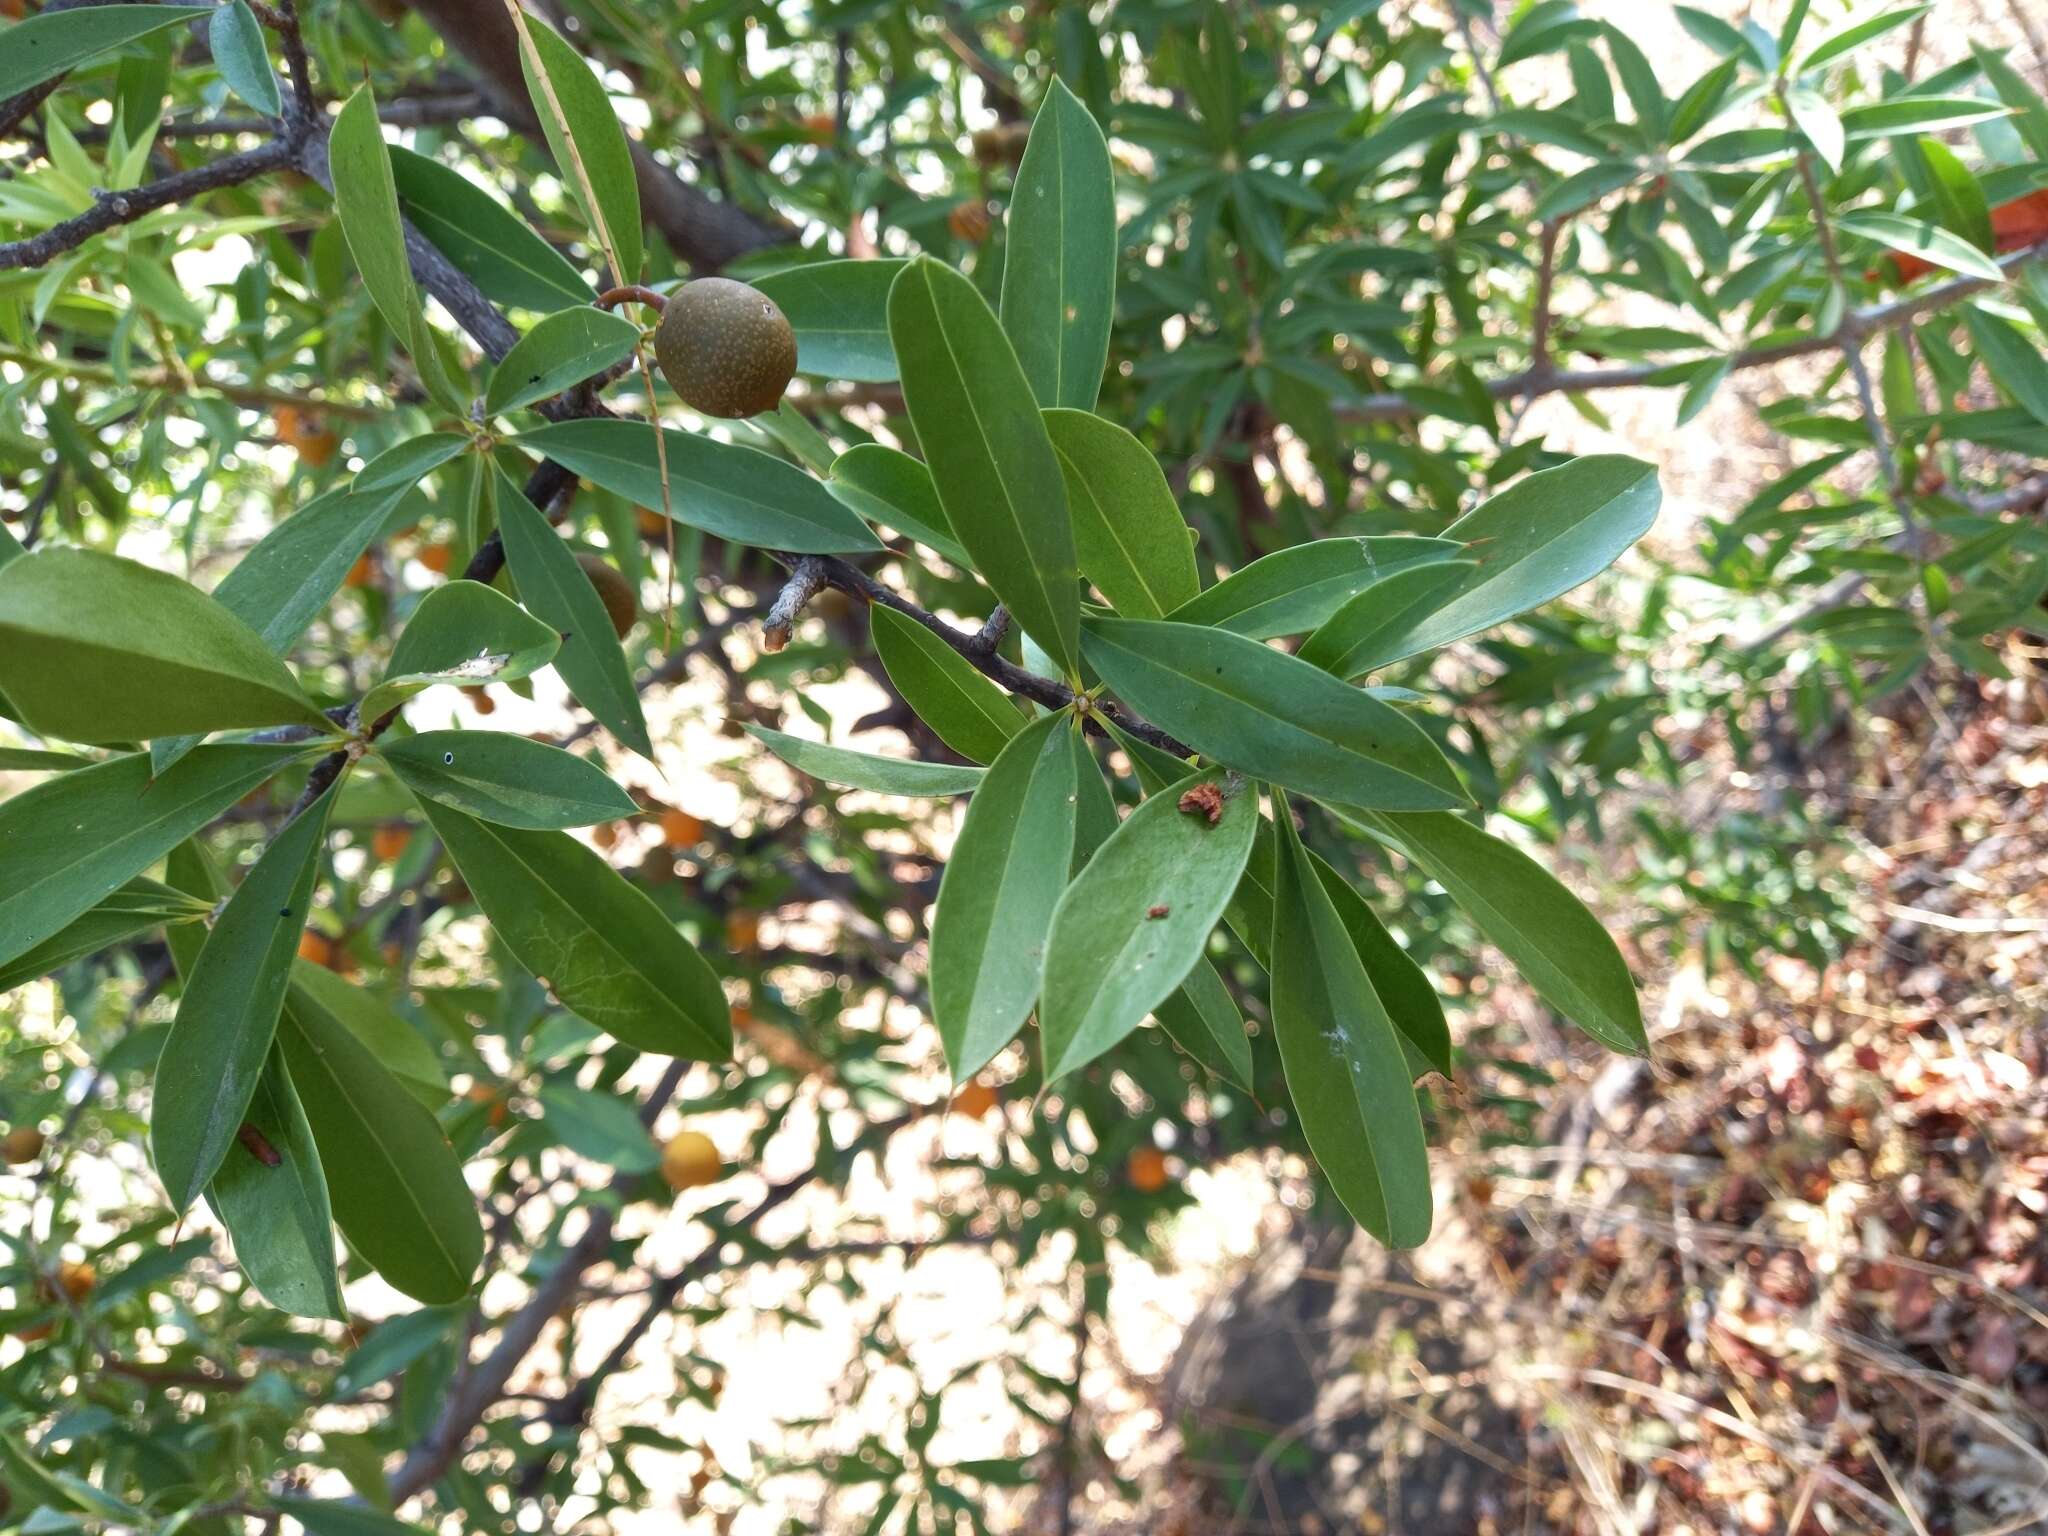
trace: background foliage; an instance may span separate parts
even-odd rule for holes
[[[1102,124],[1115,168],[1115,317],[1098,401],[1011,329],[1037,398],[1128,427],[1190,530],[1200,586],[1317,539],[1434,537],[1501,492],[1468,555],[1501,563],[1549,470],[1575,494],[1534,508],[1591,531],[1534,601],[1574,586],[1635,536],[1624,460],[1568,453],[1642,390],[1680,428],[1742,392],[1767,474],[1745,504],[1707,490],[1607,582],[1497,628],[1523,601],[1392,644],[1367,607],[1305,655],[1371,654],[1375,682],[1427,695],[1426,725],[1494,825],[1601,896],[1638,971],[1828,963],[1855,937],[1838,845],[1808,820],[1788,770],[1852,724],[2009,674],[2005,640],[2048,591],[2038,524],[2044,451],[2048,110],[2016,51],[1958,36],[1943,7],[1674,9],[1692,53],[1678,70],[1589,6],[1213,5],[554,7],[533,58],[489,6],[63,7],[94,28],[75,70],[16,89],[30,51],[0,49],[0,509],[20,546],[114,551],[209,590],[294,667],[169,668],[177,590],[95,567],[59,620],[0,631],[14,703],[78,741],[119,717],[166,774],[218,773],[204,835],[94,916],[107,924],[6,974],[6,1122],[47,1136],[11,1179],[4,1520],[26,1527],[385,1529],[380,1511],[483,1530],[588,1523],[680,1495],[703,1517],[932,1530],[1072,1504],[1097,1452],[1079,1383],[1122,1255],[1154,1256],[1200,1167],[1308,1168],[1272,1024],[1264,925],[1228,924],[1208,954],[1251,1027],[1246,1093],[1144,1027],[1040,1097],[1038,1047],[1008,1046],[944,1126],[943,971],[923,942],[961,819],[949,803],[834,790],[835,766],[774,732],[952,765],[993,758],[1026,721],[984,678],[1052,703],[1030,650],[955,650],[872,598],[876,582],[972,639],[1000,590],[1033,641],[1091,644],[1018,606],[1039,549],[949,549],[958,519],[909,494],[889,454],[921,409],[900,338],[1028,303],[1025,134],[1042,109]],[[309,917],[280,1047],[317,1133],[316,1075],[346,1098],[351,1040],[366,1040],[399,1150],[323,1159],[353,1285],[280,1314],[245,1280],[205,1205],[179,1227],[157,1183],[166,1166],[162,1049],[175,1017],[232,1036],[259,986],[195,966],[198,918],[263,849],[235,889]],[[1313,809],[1276,885],[1307,903],[1311,849],[1347,878],[1349,943],[1382,925],[1428,968],[1456,1053],[1424,1091],[1436,1137],[1483,1150],[1529,1142],[1573,1049],[1522,985],[1593,1031],[1635,1002],[1574,1007],[1573,938],[1552,919],[1516,947],[1492,870]],[[324,757],[291,745],[178,752],[177,732],[307,718],[362,700],[361,721],[462,670],[478,646],[504,658],[485,692],[422,691],[388,759],[415,791],[497,711],[616,777],[519,759],[499,779],[545,796],[708,960],[716,976],[669,952],[662,1014],[534,980],[516,930],[552,889],[597,930],[645,920],[572,855],[495,912],[487,866],[518,837],[361,770],[277,836]],[[576,420],[594,404],[645,414],[629,328],[586,318],[528,351],[567,373],[480,367],[601,286],[605,269],[651,281],[712,269],[759,281],[796,323],[806,378],[779,413],[708,432],[661,389],[674,536],[646,428]],[[864,1308],[838,1415],[798,1424],[742,1466],[605,1403],[604,1387],[659,1327],[684,1401],[719,1402],[725,1366],[696,1343],[764,1275],[792,1329],[844,1294]],[[907,1346],[921,1321],[869,1260],[954,1246],[993,1249],[1024,1274],[1009,1322],[1057,1344],[939,1372]],[[859,1202],[909,1143],[942,1162],[943,1193],[910,1224],[834,1220],[821,1193]],[[565,550],[608,561],[641,600],[618,664],[563,657],[559,637],[603,625]],[[668,1205],[657,1140],[709,1127],[734,1178]],[[921,252],[965,274],[889,345],[891,260]],[[945,1402],[994,1385],[1019,1426],[1000,1455],[956,1453]],[[130,663],[90,693],[67,685],[63,645],[131,626]],[[233,574],[266,533],[310,529],[286,596]],[[1125,805],[1176,775],[1127,737],[1098,748]],[[1083,570],[1127,619],[1179,563],[1104,576],[1075,524]],[[1709,755],[1764,788],[1743,808],[1686,802]],[[539,68],[591,150],[579,172],[529,86]],[[220,1058],[174,1052],[196,1135]],[[562,471],[470,431],[474,394]],[[0,766],[51,785],[50,743],[15,733]],[[444,578],[493,576],[508,555],[523,609]],[[9,880],[0,923],[31,921],[44,891]],[[685,1068],[627,1047],[717,1058],[729,1010],[735,1061]],[[51,862],[98,851],[24,819]],[[776,466],[707,455],[706,440],[762,447]],[[794,514],[772,534],[735,520],[769,501]],[[288,963],[295,928],[265,932],[270,975]],[[829,479],[838,499],[788,491],[798,467]],[[1083,650],[1128,705],[1143,685]],[[1149,481],[1117,484],[1118,505],[1158,505]],[[1420,613],[1472,588],[1416,588]],[[876,275],[805,269],[857,257]]]

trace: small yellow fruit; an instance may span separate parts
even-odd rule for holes
[[[326,936],[312,929],[308,929],[302,932],[298,947],[298,955],[312,964],[331,967],[335,957],[335,947]]]
[[[759,943],[759,919],[756,914],[744,911],[737,911],[727,915],[725,922],[725,935],[728,948],[735,952],[749,952],[757,948]]]
[[[969,1119],[981,1119],[1000,1103],[1000,1095],[997,1089],[982,1078],[976,1078],[961,1087],[955,1095],[951,1104],[952,1111]]]
[[[681,809],[672,807],[663,811],[659,822],[664,843],[670,848],[681,850],[695,847],[704,837],[705,825],[701,819]]]
[[[417,557],[421,564],[436,574],[446,574],[452,562],[452,550],[447,544],[434,544],[419,551]]]
[[[721,1162],[717,1148],[709,1137],[699,1132],[685,1130],[672,1137],[663,1147],[660,1166],[663,1177],[676,1191],[683,1191],[717,1182],[721,1176]]]
[[[97,1282],[96,1273],[89,1264],[67,1260],[60,1262],[56,1274],[56,1284],[73,1303],[83,1302],[95,1289]]]
[[[41,1131],[32,1126],[19,1126],[8,1132],[4,1138],[0,1138],[0,1157],[10,1164],[25,1164],[36,1160],[41,1154],[45,1145],[45,1137]]]
[[[636,512],[636,525],[643,538],[660,539],[665,537],[670,525],[669,519],[659,512],[646,508],[638,508]]]
[[[1130,1154],[1126,1170],[1129,1181],[1134,1188],[1143,1193],[1155,1193],[1166,1187],[1170,1179],[1167,1161],[1162,1153],[1151,1147],[1140,1147]]]
[[[409,827],[402,825],[387,825],[377,828],[372,837],[371,848],[374,857],[380,861],[391,862],[401,857],[410,843],[412,832]]]
[[[685,404],[703,414],[732,420],[775,410],[797,369],[797,343],[791,324],[773,300],[747,284],[724,278],[710,277],[693,280],[670,295],[655,334],[655,353],[662,372]]]
[[[623,639],[636,623],[639,616],[637,599],[631,582],[613,566],[594,554],[584,553],[577,556],[577,561],[601,599],[617,636]]]

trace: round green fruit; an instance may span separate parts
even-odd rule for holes
[[[693,280],[670,295],[655,334],[655,356],[664,375],[685,403],[702,414],[731,419],[750,417],[775,409],[797,369],[797,348],[793,327],[772,299],[747,284],[725,278],[710,277]]]

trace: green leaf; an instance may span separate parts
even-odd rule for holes
[[[226,903],[188,978],[156,1072],[150,1127],[151,1153],[174,1210],[182,1215],[220,1168],[244,1119],[274,1037],[295,954],[306,923],[332,800],[330,795],[303,810],[278,832]]]
[[[46,750],[9,747],[0,747],[0,771],[29,772],[68,771],[92,765],[94,759],[80,755]]]
[[[1046,410],[1045,421],[1064,475],[1080,569],[1121,614],[1155,619],[1196,598],[1200,592],[1191,535],[1155,456],[1124,428],[1082,410]]]
[[[452,432],[428,432],[409,438],[377,455],[358,471],[346,495],[366,498],[374,494],[409,491],[426,475],[456,457],[470,447],[472,441],[464,434]],[[396,504],[394,498],[382,494],[376,503],[387,508]]]
[[[1291,810],[1279,799],[1275,809],[1280,831],[1275,869],[1271,1001],[1274,1030],[1290,1094],[1310,1149],[1339,1198],[1359,1224],[1388,1246],[1413,1247],[1427,1238],[1433,1219],[1426,1141],[1410,1074],[1395,1028],[1295,830]]]
[[[1556,220],[1587,207],[1632,182],[1643,173],[1634,162],[1599,161],[1572,174],[1547,188],[1538,199],[1533,214],[1538,220]]]
[[[972,792],[979,786],[986,772],[983,768],[930,763],[858,752],[804,739],[750,723],[744,727],[774,753],[805,774],[836,786],[886,794],[919,797],[940,797]]]
[[[972,564],[954,536],[926,465],[899,450],[880,444],[858,444],[835,458],[826,488],[838,500],[861,515],[926,544],[964,568]]]
[[[419,293],[412,279],[394,180],[370,85],[359,86],[335,118],[328,142],[335,207],[350,253],[379,313],[410,355],[428,392],[445,406],[460,411],[468,405],[447,377],[438,347],[427,326]]]
[[[1898,6],[1844,25],[1831,32],[1790,69],[1792,74],[1804,74],[1821,68],[1899,27],[1909,24],[1932,9],[1931,0],[1921,3]]]
[[[10,98],[125,44],[190,21],[209,12],[210,6],[132,5],[115,4],[36,15],[3,30],[7,45],[0,53],[0,100]]]
[[[587,305],[562,310],[541,319],[511,349],[493,371],[484,401],[487,414],[500,414],[550,397],[605,370],[633,354],[640,337],[640,328],[622,316]]]
[[[211,910],[211,903],[196,900],[154,880],[140,877],[130,880],[57,932],[0,967],[0,995],[68,964],[163,925],[196,923]]]
[[[501,305],[547,312],[569,305],[588,305],[596,295],[577,269],[521,219],[456,170],[400,146],[389,146],[389,158],[398,196],[406,218],[493,301]]]
[[[232,0],[214,11],[210,21],[209,48],[225,83],[245,102],[263,116],[276,118],[282,113],[282,97],[261,26],[246,0]]]
[[[241,727],[329,723],[262,639],[220,604],[175,576],[101,552],[54,546],[0,568],[0,685],[22,720],[40,733],[76,741],[106,743]]]
[[[1662,498],[1653,465],[1618,455],[1593,455],[1527,476],[1450,525],[1444,537],[1464,543],[1479,566],[1451,600],[1381,647],[1385,659],[1394,661],[1485,630],[1564,594],[1607,567],[1651,526]]]
[[[1391,935],[1362,895],[1328,862],[1310,850],[1310,858],[1377,995],[1399,1033],[1413,1077],[1434,1069],[1448,1076],[1452,1069],[1452,1045],[1440,998],[1426,974]],[[1273,830],[1268,823],[1259,829],[1270,842]],[[1269,858],[1265,867],[1269,875],[1274,866]]]
[[[1149,797],[1118,826],[1059,900],[1046,942],[1040,1024],[1046,1062],[1044,1080],[1049,1083],[1111,1050],[1174,993],[1204,955],[1208,940],[1242,874],[1258,817],[1258,794],[1248,785],[1212,770],[1194,774]],[[1214,826],[1203,812],[1180,810],[1179,798],[1199,785],[1212,785],[1224,795],[1221,818]]]
[[[271,1501],[313,1536],[427,1536],[424,1528],[362,1505],[294,1497],[280,1497]]]
[[[1239,1008],[1213,964],[1205,958],[1199,961],[1182,986],[1153,1011],[1158,1023],[1178,1045],[1205,1068],[1243,1088],[1250,1089],[1253,1067],[1250,1043]]]
[[[825,261],[794,266],[750,281],[777,304],[796,334],[799,371],[826,378],[858,382],[893,382],[898,376],[895,354],[889,338],[887,311],[889,289],[905,262],[891,259]]]
[[[2001,100],[2014,113],[2014,126],[2028,150],[2036,160],[2048,160],[2048,101],[2026,81],[2001,52],[1974,40],[1971,45],[1974,58],[1987,81]]]
[[[891,289],[889,316],[908,413],[953,533],[1019,625],[1069,677],[1078,675],[1079,576],[1061,469],[1026,377],[994,314],[967,278],[927,257],[907,264]]]
[[[1848,108],[1840,114],[1846,137],[1851,141],[1909,133],[1927,132],[1986,121],[2008,115],[2008,107],[1976,97],[1906,97]]]
[[[465,1297],[482,1257],[483,1239],[477,1209],[457,1156],[434,1117],[380,1062],[376,1054],[308,990],[295,984],[288,993],[278,1037],[294,1087],[300,1095],[323,1167],[338,1171],[329,1191],[335,1220],[353,1248],[390,1284],[413,1299],[435,1305]]]
[[[1995,233],[1985,192],[1977,179],[1953,151],[1936,139],[1923,137],[1898,147],[1901,154],[1918,154],[1932,187],[1931,210],[1943,226],[1986,253],[1995,249]]]
[[[380,740],[376,750],[408,790],[488,822],[533,830],[560,830],[635,815],[639,809],[628,794],[598,766],[572,753],[507,732],[448,730]]]
[[[882,548],[881,542],[816,479],[785,461],[750,448],[671,429],[663,431],[675,519],[736,543],[799,553],[871,553]],[[553,424],[520,435],[516,441],[561,463],[565,468],[640,505],[657,509],[664,505],[653,431],[644,424],[621,420],[579,420]]]
[[[628,1101],[613,1095],[591,1092],[566,1083],[546,1083],[538,1090],[543,1122],[560,1142],[578,1155],[626,1172],[646,1172],[659,1165],[661,1153]]]
[[[1007,1045],[1023,1024],[1038,996],[1045,943],[1056,905],[1066,886],[1075,834],[1077,782],[1069,716],[1048,713],[1012,738],[973,797],[943,875],[931,922],[930,979],[932,1010],[955,1082],[967,1080]]]
[[[2048,357],[2012,324],[1973,305],[1965,305],[1962,314],[1979,359],[2006,395],[2044,425],[2048,425]]]
[[[571,551],[499,465],[498,516],[508,567],[525,607],[559,632],[560,644],[553,666],[579,702],[626,746],[651,759],[652,747],[632,675],[602,599]]]
[[[1025,718],[1007,694],[925,626],[881,604],[870,606],[871,634],[878,654],[893,684],[922,720],[954,751],[978,763],[992,763],[1025,724]]]
[[[422,808],[487,917],[512,954],[569,1010],[635,1049],[698,1060],[726,1060],[732,1051],[729,1012],[717,975],[645,893],[625,881],[600,855],[562,833],[496,827],[429,799]]]
[[[1370,824],[1386,834],[1466,912],[1483,934],[1511,961],[1545,1001],[1596,1038],[1618,1050],[1646,1054],[1648,1047],[1635,988],[1624,961],[1607,931],[1563,884],[1520,850],[1457,817],[1435,814],[1370,817]]]
[[[1388,654],[1390,643],[1433,613],[1477,568],[1476,561],[1448,560],[1397,569],[1366,586],[1309,635],[1297,652],[1299,658],[1344,680],[1355,679],[1395,659]]]
[[[1896,214],[1870,212],[1837,214],[1836,222],[1839,229],[1867,238],[1893,250],[1917,256],[1929,262],[1966,275],[2002,283],[2004,275],[1996,262],[1967,242],[1929,221],[1911,219]],[[0,582],[4,582],[5,573],[0,573]]]
[[[1318,540],[1274,552],[1237,571],[1168,615],[1175,622],[1211,626],[1256,639],[1313,631],[1363,591],[1391,575],[1409,568],[1457,559],[1468,553],[1460,545],[1443,539],[1393,536]]]
[[[639,277],[643,252],[639,194],[629,146],[603,85],[575,50],[539,18],[527,18],[522,26],[521,67],[536,117],[542,126],[561,179],[617,262],[616,282],[631,283]]]
[[[1786,92],[1785,101],[1791,117],[1809,144],[1833,173],[1840,173],[1845,144],[1845,132],[1842,121],[1816,90],[1796,87]]]
[[[13,961],[60,932],[288,764],[307,755],[306,747],[229,744],[201,747],[160,776],[153,777],[148,754],[136,752],[58,776],[0,802],[0,963]]]
[[[1319,797],[1388,809],[1441,809],[1470,803],[1452,768],[1429,737],[1403,713],[1309,664],[1240,635],[1180,623],[1090,618],[1084,626],[1084,653],[1105,681],[1141,715],[1202,753],[1233,768]]]
[[[1674,419],[1674,427],[1683,426],[1696,417],[1705,407],[1735,365],[1732,356],[1702,360],[1690,366],[1690,373],[1681,392]]]
[[[0,522],[0,568],[27,554],[27,549],[12,532]]]
[[[1105,137],[1085,106],[1055,77],[1034,121],[1011,194],[1001,296],[1001,322],[1040,406],[1093,411],[1105,367],[1114,308],[1116,225],[1113,171]]]
[[[206,1191],[207,1200],[233,1241],[237,1262],[270,1305],[297,1316],[347,1320],[337,1276],[329,1192],[310,1126],[286,1070],[280,1047],[272,1044],[244,1114],[245,1131],[230,1149]],[[247,1137],[251,1132],[264,1152],[255,1151]]]
[[[367,725],[429,687],[439,684],[475,686],[527,677],[555,660],[562,642],[557,632],[490,586],[460,578],[431,589],[413,611],[395,645],[381,681],[362,699],[357,716]]]
[[[1659,86],[1655,70],[1633,39],[1621,28],[1611,23],[1603,23],[1601,28],[1617,73],[1643,130],[1656,143],[1664,143],[1668,118],[1668,105]]]
[[[427,1108],[434,1109],[448,1100],[448,1082],[432,1047],[414,1027],[371,993],[349,982],[324,967],[302,959],[293,963],[292,994],[302,996],[309,1005],[316,1005],[344,1027]]]

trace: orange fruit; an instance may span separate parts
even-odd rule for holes
[[[1126,1166],[1126,1175],[1132,1186],[1142,1193],[1155,1193],[1163,1189],[1171,1181],[1166,1158],[1160,1151],[1151,1147],[1140,1147],[1131,1153]]]
[[[0,1157],[10,1164],[23,1164],[35,1161],[42,1154],[46,1141],[42,1131],[32,1126],[17,1126],[0,1139]]]
[[[482,1082],[475,1082],[466,1090],[465,1097],[468,1101],[487,1106],[486,1121],[493,1128],[502,1127],[509,1115],[509,1107],[504,1093],[498,1086]]]
[[[309,435],[298,444],[298,452],[301,463],[315,469],[324,467],[333,460],[339,449],[341,438],[331,431],[321,431]]]
[[[679,850],[693,847],[703,839],[706,824],[699,818],[678,808],[671,807],[662,812],[659,823],[663,839],[667,846]]]
[[[591,833],[592,841],[597,847],[608,850],[616,845],[619,835],[617,823],[605,822],[594,826]]]
[[[344,587],[360,589],[369,586],[373,569],[371,558],[367,552],[354,562],[344,579]]]
[[[0,16],[18,20],[23,18],[25,14],[25,5],[24,0],[0,0]]]
[[[28,1327],[14,1330],[15,1336],[26,1342],[36,1342],[48,1338],[54,1330],[54,1321],[46,1322]]]
[[[280,441],[296,448],[309,431],[314,429],[309,417],[293,405],[280,405],[273,410],[273,426]]]
[[[434,544],[419,550],[417,557],[421,564],[436,574],[446,574],[452,562],[452,550],[447,544]]]
[[[655,539],[662,539],[666,537],[670,521],[659,512],[648,508],[638,508],[636,512],[636,524],[639,532],[645,537]]]
[[[303,931],[298,946],[298,955],[311,963],[332,968],[335,961],[335,945],[324,935],[310,928]]]
[[[725,935],[728,947],[737,952],[753,951],[759,944],[759,915],[750,912],[740,911],[728,914],[725,921]]]
[[[826,112],[816,112],[803,116],[802,127],[806,138],[817,144],[828,144],[835,138],[838,122],[833,114]]]
[[[493,713],[497,705],[485,687],[475,687],[462,690],[477,714],[487,716]]]
[[[963,1085],[954,1095],[951,1105],[952,1111],[971,1119],[981,1119],[1001,1102],[999,1091],[983,1078],[978,1077]]]
[[[988,238],[992,227],[992,221],[985,202],[969,199],[955,204],[948,213],[948,228],[956,238],[971,244],[979,244]]]
[[[412,837],[412,829],[403,825],[388,825],[377,828],[372,837],[371,850],[376,859],[386,862],[395,861],[404,853]]]
[[[716,1146],[709,1137],[699,1132],[685,1130],[672,1137],[663,1147],[660,1166],[663,1177],[676,1191],[681,1191],[717,1182],[721,1176],[721,1160]]]
[[[61,1261],[56,1272],[56,1284],[73,1303],[83,1302],[97,1286],[97,1276],[91,1266],[82,1262]]]

